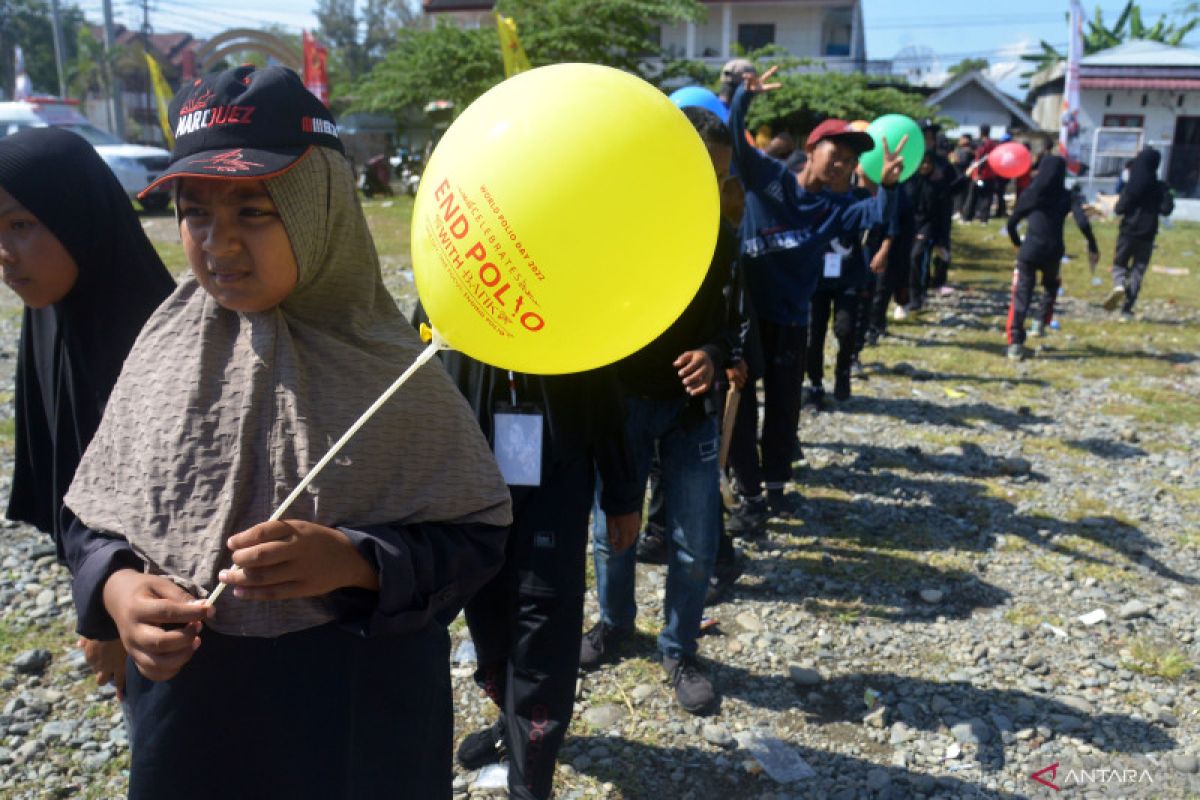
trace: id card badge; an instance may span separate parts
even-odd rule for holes
[[[827,278],[840,278],[842,273],[842,263],[843,255],[838,252],[827,252],[824,257],[824,268],[823,275]]]
[[[540,486],[541,480],[543,442],[543,414],[538,407],[531,405],[514,406],[507,404],[497,404],[494,415],[494,455],[506,484],[510,486]]]

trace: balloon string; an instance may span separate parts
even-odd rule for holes
[[[300,482],[269,518],[269,521],[278,521],[286,512],[294,502],[349,441],[394,394],[403,386],[420,367],[427,363],[440,351],[449,348],[447,342],[432,329],[428,329],[429,333],[422,331],[423,338],[428,337],[429,344],[413,363],[358,419],[342,436]],[[205,601],[210,606],[215,604],[227,585],[221,582]]]

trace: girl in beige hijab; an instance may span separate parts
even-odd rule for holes
[[[77,517],[74,590],[82,635],[122,641],[131,657],[127,691],[134,725],[130,798],[449,798],[452,718],[446,625],[469,596],[501,565],[510,498],[471,411],[439,366],[427,364],[368,424],[277,522],[264,522],[331,444],[417,355],[422,346],[386,292],[334,121],[288,69],[244,67],[205,77],[182,89],[170,106],[178,141],[165,180],[175,180],[181,236],[192,274],[151,318],[134,346],[65,501]],[[213,606],[200,602],[220,581],[230,586]]]

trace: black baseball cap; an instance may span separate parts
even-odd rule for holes
[[[175,144],[168,169],[140,193],[139,198],[167,181],[183,177],[209,177],[229,179],[263,179],[283,172],[302,159],[313,146],[325,146],[344,153],[334,118],[326,106],[306,88],[298,75],[290,69],[276,66],[259,69],[249,65],[199,77],[179,90],[169,105],[169,123],[175,134]]]

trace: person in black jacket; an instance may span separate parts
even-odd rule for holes
[[[1107,311],[1121,306],[1121,321],[1132,318],[1133,309],[1148,267],[1158,228],[1158,216],[1170,216],[1175,207],[1169,187],[1157,178],[1157,170],[1162,156],[1157,150],[1147,147],[1138,154],[1129,170],[1129,180],[1122,190],[1114,211],[1122,217],[1113,266],[1113,288],[1103,304]]]
[[[715,706],[719,697],[697,661],[697,639],[720,537],[719,436],[713,388],[718,369],[727,363],[731,347],[725,289],[731,282],[731,267],[737,257],[737,239],[729,225],[721,225],[713,257],[703,283],[682,315],[657,339],[616,364],[625,397],[625,433],[632,452],[637,485],[644,488],[653,456],[658,455],[669,552],[663,628],[658,639],[664,670],[682,708],[692,713],[705,713]],[[604,512],[599,508],[594,511],[593,546],[600,619],[583,637],[579,664],[588,670],[611,658],[613,645],[633,632],[637,609],[635,598],[635,549],[616,546],[610,538]],[[715,115],[700,108],[683,109],[707,146],[719,182],[728,174],[732,152],[728,127]],[[721,224],[718,219],[696,224]]]
[[[1017,263],[1014,271],[1011,302],[1007,325],[1008,357],[1015,359],[1024,358],[1025,320],[1032,298],[1036,273],[1040,270],[1045,291],[1041,315],[1034,323],[1034,334],[1041,336],[1053,317],[1055,300],[1061,283],[1060,274],[1061,259],[1064,253],[1063,226],[1066,216],[1072,214],[1081,232],[1088,241],[1090,262],[1094,265],[1099,259],[1098,247],[1089,222],[1083,210],[1081,195],[1065,187],[1066,163],[1060,156],[1050,155],[1045,157],[1032,183],[1023,193],[1007,223],[1007,231],[1018,251]],[[1023,241],[1017,229],[1022,220],[1027,220],[1026,234]]]
[[[911,201],[914,220],[914,234],[910,257],[907,311],[911,313],[923,309],[930,280],[931,262],[941,229],[943,210],[942,206],[941,187],[934,175],[936,154],[931,150],[926,152],[917,172],[908,182],[905,187]]]

